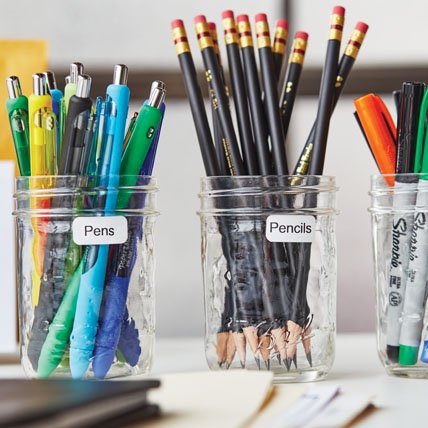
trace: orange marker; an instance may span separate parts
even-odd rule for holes
[[[395,174],[396,152],[396,127],[392,118],[386,106],[380,97],[374,94],[369,94],[357,99],[353,101],[356,108],[356,117],[367,141],[380,172],[383,174]],[[387,182],[390,186],[394,186],[394,177],[386,177]]]

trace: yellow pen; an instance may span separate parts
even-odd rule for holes
[[[48,92],[45,75],[38,73],[33,75],[33,92],[28,99],[29,109],[30,151],[30,162],[31,176],[42,176],[49,173],[46,148],[45,132],[43,126],[43,116],[52,110],[52,100]],[[32,278],[32,303],[35,307],[38,303],[40,288],[40,279],[43,268],[44,252],[46,237],[45,226],[48,219],[36,217],[32,219],[32,224],[34,232],[32,247],[32,261],[33,265]],[[30,201],[32,209],[48,208],[50,203],[49,199],[33,198]],[[30,179],[30,190],[45,185],[42,179]]]

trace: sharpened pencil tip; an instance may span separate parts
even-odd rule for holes
[[[292,358],[295,367],[297,370],[297,356],[296,354],[293,356],[293,360]]]
[[[309,363],[310,367],[312,367],[312,357],[311,352],[310,350],[307,354],[306,352],[306,357]]]
[[[270,369],[270,360],[268,359],[269,360],[265,360],[264,362],[267,370],[269,371]]]
[[[281,357],[279,353],[278,352],[277,358],[279,366],[280,364],[281,366]]]
[[[230,363],[226,363],[226,370],[230,370],[229,369],[231,365]]]
[[[245,369],[245,362],[241,361],[240,360],[241,368],[244,369]]]
[[[288,357],[283,360],[283,361],[287,369],[287,371],[290,371],[292,360],[292,358],[288,358]]]
[[[261,366],[260,365],[260,359],[256,357],[254,357],[255,360],[259,370],[260,370]]]

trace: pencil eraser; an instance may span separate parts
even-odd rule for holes
[[[255,16],[255,22],[266,22],[268,21],[267,16],[265,13],[260,13]]]
[[[183,20],[179,19],[178,19],[171,21],[171,25],[172,29],[179,28],[184,28],[184,24]]]
[[[213,22],[209,22],[208,25],[210,30],[216,31],[216,24]]]
[[[308,39],[308,35],[309,37],[308,33],[300,31],[299,31],[295,33],[295,38],[299,38],[304,40],[307,41]]]
[[[288,29],[288,21],[284,19],[278,19],[276,23],[276,27],[282,27],[280,28]]]
[[[229,10],[222,12],[222,17],[223,21],[225,19],[234,19],[234,12],[232,10]]]
[[[342,16],[345,16],[345,8],[341,6],[335,6],[332,13],[335,14]]]
[[[202,23],[206,23],[207,21],[205,15],[199,15],[194,18],[194,24]]]
[[[366,33],[369,27],[366,23],[362,22],[358,22],[356,25],[355,29],[356,29],[364,33]]]
[[[242,15],[238,15],[237,18],[236,17],[238,23],[241,22],[249,22],[249,16],[246,14],[240,14]]]

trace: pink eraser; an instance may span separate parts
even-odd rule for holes
[[[288,21],[284,19],[278,19],[276,23],[276,27],[282,27],[280,28],[288,29]]]
[[[171,27],[172,29],[179,28],[184,28],[184,22],[180,19],[176,19],[171,22]]]
[[[263,13],[260,13],[255,16],[255,22],[267,22],[267,20],[268,22],[267,15]]]
[[[332,13],[335,14],[342,16],[345,16],[345,8],[341,6],[335,6]]]
[[[223,21],[225,19],[231,18],[229,19],[234,19],[234,12],[232,10],[229,10],[222,12],[222,17]]]
[[[208,25],[209,25],[209,29],[215,31],[216,29],[216,24],[213,22],[209,22]]]
[[[246,14],[242,14],[237,16],[237,22],[249,22],[249,16]]]
[[[307,41],[308,39],[308,35],[309,37],[308,33],[300,31],[299,31],[295,33],[295,38],[299,38],[304,40]]]
[[[194,24],[202,23],[206,23],[206,17],[203,15],[199,15],[194,18]]]
[[[355,28],[360,31],[364,33],[366,33],[369,27],[366,23],[362,22],[359,22],[357,23]]]

